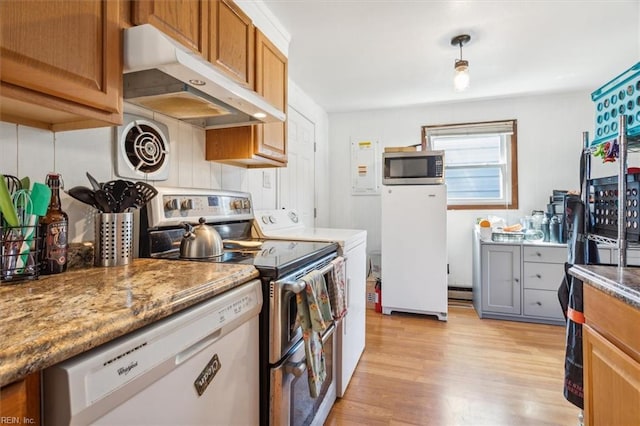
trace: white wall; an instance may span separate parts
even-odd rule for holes
[[[85,173],[89,172],[101,182],[117,178],[113,165],[114,147],[118,132],[117,127],[110,127],[57,133],[4,122],[0,122],[0,173],[20,176],[30,176],[32,181],[44,182],[47,172],[54,171],[61,173],[67,189],[77,185],[90,186]],[[247,169],[205,161],[205,133],[203,129],[127,104],[126,111],[153,119],[168,125],[170,144],[170,168],[169,179],[165,181],[151,182],[155,185],[166,186],[208,188],[219,188],[251,192],[255,207],[266,209],[275,208],[276,193],[275,184],[269,189],[262,188],[262,172],[271,174],[272,183],[276,181],[276,169]],[[63,193],[62,198],[63,208],[70,216],[70,241],[76,242],[93,240],[93,210]]]
[[[492,214],[502,216],[510,223],[517,223],[519,218],[535,209],[544,211],[553,189],[579,189],[579,164],[583,131],[592,131],[594,114],[589,92],[571,93],[522,97],[384,110],[329,114],[330,126],[329,138],[331,174],[330,179],[331,226],[343,228],[359,228],[368,230],[368,251],[380,250],[380,196],[352,196],[350,181],[350,137],[378,138],[382,147],[415,144],[420,142],[422,125],[517,119],[518,129],[519,209],[510,211],[464,210],[448,212],[448,254],[450,267],[449,286],[470,287],[472,282],[471,245],[472,228],[477,217]]]

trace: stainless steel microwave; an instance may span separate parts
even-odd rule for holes
[[[444,184],[444,151],[439,150],[437,151],[387,152],[383,153],[383,185],[411,185],[440,184]]]

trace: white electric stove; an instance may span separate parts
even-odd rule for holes
[[[367,231],[355,229],[321,228],[306,226],[296,211],[291,209],[279,210],[255,210],[254,215],[253,232],[256,237],[273,240],[277,239],[301,241],[334,242],[339,245],[339,254],[345,258],[346,267],[347,303],[347,314],[338,325],[337,340],[337,396],[342,397],[348,385],[365,346],[366,282],[366,266],[367,262],[366,247]]]

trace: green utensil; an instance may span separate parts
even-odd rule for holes
[[[46,215],[51,197],[51,189],[46,185],[41,183],[35,182],[30,194],[32,207],[31,212],[32,212],[26,225],[21,248],[17,266],[17,272],[22,273],[26,264],[27,264],[31,245],[35,234],[35,230],[38,222],[38,218]]]
[[[6,222],[10,227],[18,227],[19,223],[16,211],[12,203],[11,195],[3,175],[0,175],[0,211],[3,215]]]
[[[37,216],[45,216],[50,202],[51,196],[51,191],[50,187],[46,185],[41,183],[35,182],[31,191],[31,199],[33,206],[33,214]]]
[[[20,180],[21,185],[21,189],[29,191],[31,186],[30,183],[30,178],[27,176],[26,176],[21,179]]]

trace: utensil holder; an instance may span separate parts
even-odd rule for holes
[[[129,264],[133,258],[133,212],[127,212],[125,213],[101,213],[96,215],[95,226],[95,249],[94,266],[119,266]]]
[[[0,283],[10,283],[28,280],[37,279],[40,273],[40,248],[42,242],[38,225],[17,227],[4,227],[0,225]]]

